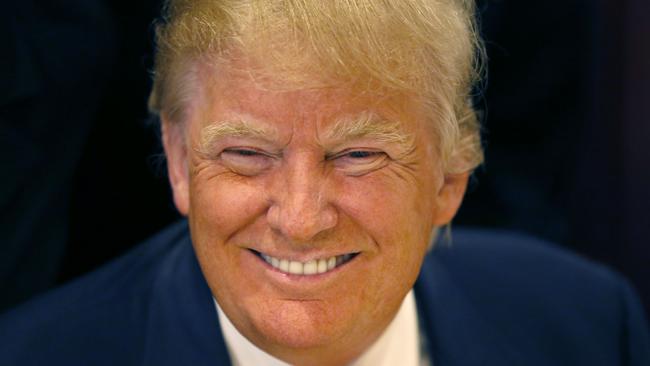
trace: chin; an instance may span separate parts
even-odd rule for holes
[[[322,348],[326,346],[330,347],[341,340],[347,332],[346,328],[353,324],[344,315],[323,303],[318,301],[296,301],[280,300],[281,304],[277,304],[266,312],[256,313],[260,317],[253,320],[253,331],[272,349],[308,350]]]

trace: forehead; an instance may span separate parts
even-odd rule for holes
[[[341,85],[331,87],[300,89],[296,88],[284,89],[281,81],[253,77],[251,72],[245,69],[222,68],[203,66],[199,73],[199,87],[200,95],[195,98],[195,109],[198,113],[198,119],[206,123],[216,122],[213,118],[229,118],[228,114],[244,115],[254,120],[273,122],[315,122],[319,124],[371,115],[376,116],[375,120],[385,120],[409,124],[413,121],[422,119],[421,110],[413,98],[395,93],[361,90]]]

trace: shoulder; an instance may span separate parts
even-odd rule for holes
[[[82,364],[137,364],[138,360],[127,357],[137,357],[146,321],[146,307],[161,270],[178,254],[179,243],[187,238],[187,226],[182,222],[170,227],[143,243],[124,256],[93,272],[60,288],[54,290],[2,315],[0,319],[0,359],[9,364]],[[100,350],[113,349],[125,359],[105,358],[98,354]]]
[[[523,234],[495,231],[465,229],[454,231],[451,244],[438,243],[426,260],[423,273],[431,266],[442,266],[453,282],[494,329],[530,353],[538,353],[556,362],[552,355],[561,355],[563,359],[579,361],[583,355],[598,350],[602,361],[610,355],[615,362],[609,364],[618,364],[620,357],[627,358],[631,366],[650,361],[650,345],[644,313],[635,292],[624,278],[608,268],[549,243]],[[644,359],[641,363],[634,362],[635,358]]]
[[[454,232],[450,243],[439,242],[434,249],[432,256],[445,263],[445,267],[453,273],[454,278],[468,286],[473,290],[480,291],[488,284],[500,285],[482,294],[486,296],[499,288],[515,290],[520,294],[528,290],[533,294],[557,294],[567,290],[574,292],[576,288],[581,288],[583,292],[574,293],[572,299],[583,296],[595,296],[613,291],[620,287],[623,280],[618,274],[601,265],[570,252],[552,243],[523,234],[510,232],[474,229],[461,229]]]

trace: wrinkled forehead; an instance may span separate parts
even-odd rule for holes
[[[340,120],[348,118],[365,118],[370,115],[374,119],[385,119],[410,123],[424,118],[424,111],[418,97],[378,87],[373,89],[360,88],[352,83],[329,80],[318,83],[297,84],[289,75],[272,75],[239,59],[214,62],[198,62],[195,67],[196,81],[196,94],[193,100],[194,108],[197,112],[196,119],[205,120],[217,110],[226,108],[233,113],[246,114],[256,117],[272,115],[282,119],[294,119],[301,116],[312,116],[317,112],[321,119]],[[320,75],[313,75],[312,80],[318,79]],[[292,80],[287,83],[283,81],[288,78]]]
[[[394,156],[402,156],[414,148],[416,131],[423,135],[419,116],[411,106],[412,101],[400,96],[369,93],[360,94],[343,86],[324,88],[279,88],[275,80],[268,84],[253,77],[245,70],[218,69],[207,67],[203,74],[212,76],[202,78],[202,95],[198,100],[197,111],[192,130],[201,151],[209,151],[222,140],[254,141],[286,146],[294,139],[316,146],[325,147],[338,146],[355,141],[390,146]]]

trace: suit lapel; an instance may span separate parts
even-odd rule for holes
[[[212,365],[230,365],[230,359],[221,332],[211,292],[204,279],[194,253],[186,230],[181,240],[166,257],[154,286],[149,308],[143,365]]]
[[[415,286],[415,291],[420,323],[424,331],[428,350],[434,366],[517,365],[523,364],[519,355],[498,332],[496,328],[486,322],[480,315],[476,308],[464,294],[462,289],[457,285],[444,265],[434,254],[430,254],[426,260]]]

